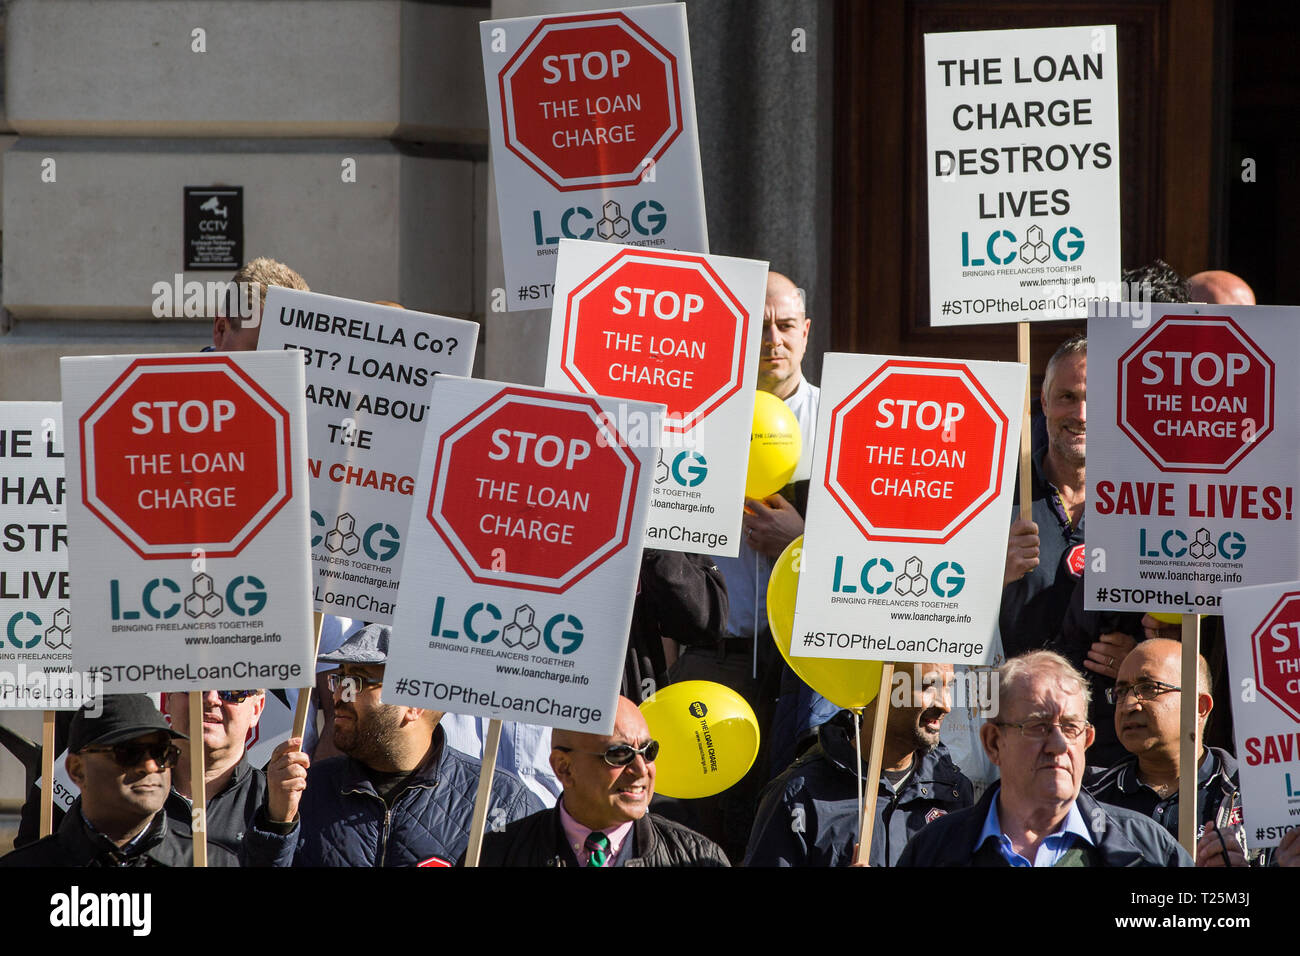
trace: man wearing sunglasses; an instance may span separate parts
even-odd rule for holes
[[[206,823],[208,840],[222,843],[236,852],[255,813],[265,800],[266,780],[264,771],[250,765],[245,756],[245,743],[250,732],[259,722],[265,703],[265,692],[260,689],[202,691],[203,705],[202,739],[204,752]],[[187,739],[178,745],[181,753],[172,777],[172,790],[166,805],[168,815],[188,825],[192,814],[190,743]],[[174,729],[190,736],[188,692],[166,694],[165,704]]]
[[[552,731],[552,767],[564,788],[557,805],[506,826],[504,832],[485,834],[481,866],[657,866],[729,866],[722,849],[700,834],[648,811],[654,792],[655,762],[660,744],[652,739],[641,711],[629,698],[618,698],[614,732],[608,736],[561,730]]]
[[[1114,723],[1119,740],[1131,756],[1109,768],[1090,768],[1084,786],[1096,799],[1149,816],[1177,838],[1179,817],[1181,670],[1182,644],[1177,641],[1157,638],[1144,641],[1124,660],[1110,695],[1115,708]],[[1197,797],[1198,825],[1196,862],[1198,866],[1243,866],[1260,858],[1258,852],[1248,854],[1235,759],[1224,750],[1203,745],[1204,727],[1213,707],[1209,667],[1204,657],[1198,657],[1197,695],[1198,792]]]
[[[341,665],[328,679],[334,702],[333,743],[344,755],[312,763],[296,737],[276,747],[267,768],[267,799],[254,817],[241,850],[245,866],[450,866],[466,850],[481,762],[446,745],[440,712],[383,703],[384,674],[391,632],[387,625],[370,624],[352,633],[337,650],[320,656],[319,661]],[[542,804],[514,774],[498,769],[493,778],[486,825],[500,828],[541,808]]]
[[[944,816],[919,831],[904,850],[899,866],[1075,867],[1112,866],[1191,866],[1191,859],[1176,841],[1148,817],[1101,803],[1081,790],[1085,751],[1095,736],[1088,720],[1088,683],[1064,657],[1049,651],[1035,651],[1007,661],[998,671],[1000,712],[981,727],[981,742],[990,760],[1000,769],[1000,779],[974,807]]]
[[[55,833],[0,859],[2,866],[111,867],[185,866],[192,865],[192,844],[189,826],[170,819],[162,810],[170,791],[171,773],[180,752],[173,741],[186,739],[170,727],[149,698],[141,694],[102,697],[102,712],[93,704],[75,714],[70,729],[67,771],[81,791]],[[215,844],[209,849],[209,866],[237,866],[236,855]]]

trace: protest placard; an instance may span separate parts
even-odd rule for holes
[[[68,557],[64,464],[64,437],[61,404],[56,402],[0,402],[0,501],[4,515],[4,539],[0,554],[0,689],[0,709],[75,709],[95,693],[72,669],[72,630],[69,612]]]
[[[391,623],[404,557],[401,536],[409,522],[415,478],[425,434],[430,388],[435,374],[471,375],[479,326],[474,322],[272,286],[263,311],[259,350],[296,349],[303,357],[306,371],[307,445],[312,530],[313,602],[321,613],[354,614],[372,622]]]
[[[1300,430],[1294,415],[1276,410],[1295,408],[1300,400],[1300,351],[1294,333],[1300,309],[1275,307],[1153,305],[1150,320],[1139,322],[1097,314],[1089,318],[1090,392],[1104,403],[1089,423],[1089,498],[1086,609],[1217,613],[1222,589],[1300,578],[1294,499],[1298,465],[1295,453]]]
[[[551,306],[558,243],[564,238],[602,240],[650,248],[708,252],[707,233],[685,6],[664,4],[572,15],[483,21],[480,26],[505,281],[505,308],[510,311]]]
[[[655,459],[657,433],[643,444],[628,444],[617,421],[620,412],[657,419],[662,407],[482,381],[441,377],[434,382],[429,431],[441,437],[427,444],[421,461],[408,542],[414,574],[403,575],[384,685],[386,702],[597,733],[611,733],[639,570],[649,487]]]
[[[991,660],[1001,588],[1016,455],[1028,370],[1019,364],[834,354],[826,355],[803,555],[791,648],[794,656],[984,664]]]
[[[296,685],[313,673],[303,363],[296,354],[255,352],[184,356],[119,356],[62,359],[68,485],[71,615],[80,624],[72,652],[75,667],[99,673],[107,693]]]
[[[738,552],[768,263],[751,260],[668,252],[565,240],[560,245],[546,375],[546,387],[662,404],[667,407],[651,493],[645,547],[735,556]],[[625,433],[638,423],[622,416]]]
[[[1250,849],[1276,847],[1286,832],[1300,826],[1300,580],[1277,584],[1225,589],[1222,594],[1233,723],[1244,822]]]
[[[1113,26],[926,34],[925,47],[931,325],[948,325],[1084,317],[1090,296],[1117,298],[1120,269],[1119,178],[1116,33]]]

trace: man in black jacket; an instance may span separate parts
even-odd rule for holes
[[[1114,690],[1114,725],[1119,740],[1129,755],[1109,768],[1091,768],[1083,786],[1097,799],[1151,817],[1176,838],[1179,830],[1180,712],[1182,694],[1191,692],[1180,687],[1182,645],[1179,641],[1158,638],[1146,640],[1124,660]],[[1205,725],[1214,705],[1209,668],[1204,656],[1198,656],[1197,705],[1198,786],[1197,801],[1198,820],[1196,861],[1198,866],[1243,866],[1260,858],[1258,853],[1247,854],[1247,830],[1243,822],[1236,761],[1224,750],[1203,745]]]
[[[847,866],[852,863],[861,825],[858,808],[859,773],[865,784],[877,698],[866,710],[862,719],[867,735],[855,734],[853,715],[844,710],[818,728],[818,743],[769,784],[761,800],[745,860],[745,866]],[[890,706],[869,860],[872,866],[894,866],[910,838],[928,823],[951,812],[972,806],[973,786],[952,761],[939,739],[941,723],[951,708],[952,664],[902,665],[897,673],[911,688],[907,706]],[[861,736],[860,752],[854,736]]]
[[[256,812],[266,799],[266,779],[264,771],[250,765],[245,755],[245,743],[250,731],[257,726],[266,701],[264,689],[204,691],[202,736],[205,778],[206,830],[209,841],[219,842],[237,851]],[[179,745],[181,753],[172,777],[172,790],[165,807],[167,814],[188,826],[192,815],[191,774],[188,739]],[[166,694],[166,707],[174,728],[184,734],[190,734],[188,692]]]
[[[659,744],[651,738],[643,715],[630,699],[619,697],[613,735],[605,736],[561,730],[552,731],[552,767],[565,788],[557,805],[509,824],[503,832],[485,835],[480,866],[573,866],[596,867],[623,866],[729,866],[720,847],[691,830],[647,811],[654,791],[655,762]]]
[[[1000,714],[981,726],[981,741],[991,761],[1000,768],[1001,780],[972,808],[944,816],[921,830],[905,849],[898,866],[1066,866],[1189,866],[1192,860],[1170,835],[1147,817],[1100,803],[1080,791],[1084,770],[1084,752],[1094,736],[1087,719],[1087,681],[1061,656],[1049,651],[1035,651],[1007,661],[999,670]]]
[[[192,864],[191,831],[161,812],[170,790],[170,771],[179,753],[172,741],[184,736],[170,728],[147,695],[111,695],[102,699],[102,712],[92,703],[74,715],[69,736],[68,773],[82,791],[55,833],[0,859],[0,866],[117,867],[183,866]],[[235,857],[216,846],[210,854],[209,865],[235,865]]]

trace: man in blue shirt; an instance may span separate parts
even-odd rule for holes
[[[905,849],[899,866],[1187,866],[1192,860],[1169,834],[1147,817],[1100,803],[1080,790],[1085,767],[1084,753],[1095,734],[1088,720],[1088,684],[1082,675],[1057,653],[1038,650],[1010,660],[999,669],[1001,712],[981,727],[981,742],[991,761],[999,767],[1001,780],[972,808],[947,815],[921,830]]]

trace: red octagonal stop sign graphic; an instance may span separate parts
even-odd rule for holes
[[[1008,422],[1001,410],[964,364],[889,360],[832,411],[826,481],[828,490],[867,538],[887,541],[944,543],[948,541],[996,497],[1001,486]]]
[[[508,387],[446,432],[440,440],[427,517],[473,581],[486,584],[506,584],[560,594],[628,543],[640,465],[593,399]]]
[[[1273,363],[1230,317],[1165,316],[1121,357],[1119,370],[1118,425],[1162,471],[1222,473],[1230,470],[1272,430],[1275,372]]]
[[[1251,650],[1254,663],[1256,683],[1261,692],[1294,720],[1300,721],[1300,592],[1288,592],[1281,597],[1252,636]]]
[[[637,185],[649,165],[659,160],[683,129],[676,58],[621,11],[597,16],[581,15],[543,19],[498,76],[506,146],[559,190]]]
[[[670,432],[684,432],[696,426],[741,388],[750,315],[704,259],[697,255],[624,249],[568,295],[560,367],[580,392],[668,404],[664,427]]]
[[[83,503],[144,559],[189,558],[193,548],[202,548],[209,557],[235,557],[293,494],[289,462],[289,418],[287,412],[229,357],[198,360],[189,357],[136,359],[80,419]]]

